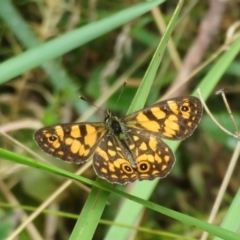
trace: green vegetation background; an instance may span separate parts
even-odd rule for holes
[[[224,177],[232,154],[236,149],[237,141],[223,133],[205,113],[201,124],[191,137],[182,142],[169,142],[177,157],[177,161],[172,172],[163,180],[138,182],[124,187],[111,185],[103,180],[97,179],[91,165],[79,176],[73,173],[82,166],[75,166],[64,163],[45,154],[34,143],[33,134],[40,127],[62,122],[87,121],[102,121],[104,117],[101,111],[78,98],[79,94],[103,109],[109,109],[118,115],[122,116],[158,101],[168,90],[178,73],[173,55],[167,45],[170,35],[179,56],[183,59],[196,37],[200,21],[206,15],[207,1],[179,1],[178,5],[171,1],[125,2],[99,1],[94,6],[94,1],[15,1],[1,0],[0,5],[1,28],[0,71],[0,148],[0,222],[0,239],[13,239],[15,235],[23,239],[47,239],[50,235],[55,239],[125,239],[132,233],[132,239],[199,239],[203,230],[210,233],[209,239],[238,239],[237,233],[240,228],[239,209],[239,163],[232,175],[221,205],[213,224],[206,223]],[[186,83],[185,95],[189,95],[199,88],[209,107],[221,124],[234,133],[234,129],[220,96],[214,94],[216,90],[226,87],[234,90],[228,99],[233,109],[236,122],[239,123],[239,96],[233,92],[239,90],[239,58],[240,40],[236,37],[220,54]],[[225,39],[225,34],[237,17],[231,15],[232,7],[226,13],[218,35],[214,43],[205,54],[205,59],[209,59],[221,49]],[[161,9],[160,15],[168,27],[162,34],[158,28],[159,21],[153,8],[159,5]],[[127,83],[119,101],[117,101],[125,80]],[[173,95],[178,93],[178,88]]]

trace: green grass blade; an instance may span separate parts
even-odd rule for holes
[[[18,56],[6,61],[0,65],[0,84],[29,70],[33,68],[38,66],[47,61],[58,57],[108,32],[132,20],[149,11],[149,10],[163,2],[163,0],[156,0],[138,4],[125,10],[119,12],[113,15],[102,20],[97,21],[75,30],[53,40],[47,42],[31,49]],[[4,11],[3,10],[0,4],[0,11]]]
[[[0,148],[0,158],[9,160],[10,161],[31,167],[37,168],[50,173],[56,174],[72,179],[76,179],[74,174],[65,170],[43,163],[39,161],[34,160],[30,158],[24,157],[11,152],[4,149]],[[83,177],[79,176],[78,180],[79,180],[87,184],[94,185],[95,182]]]
[[[217,83],[221,78],[224,73],[225,73],[227,69],[234,59],[239,52],[240,50],[240,39],[239,39],[233,43],[217,60],[215,64],[212,67],[207,74],[202,80],[199,86],[199,88],[202,93],[203,99],[207,99],[213,90]],[[196,94],[196,90],[194,93]]]
[[[109,194],[109,192],[102,190],[97,187],[93,187],[90,194],[89,195],[80,215],[76,223],[73,231],[70,237],[70,240],[92,239],[100,220],[108,198]],[[100,179],[96,180],[100,185],[104,180]],[[114,186],[109,186],[110,188]]]
[[[232,230],[230,231],[236,232],[238,233],[240,229],[240,216],[239,212],[240,206],[240,189],[239,189],[231,204],[225,217],[221,225],[220,226],[225,229]],[[215,237],[214,240],[221,240],[221,238],[217,237]]]
[[[0,16],[8,27],[12,33],[14,33],[16,37],[21,43],[24,46],[28,49],[32,48],[41,44],[38,38],[35,34],[30,28],[28,24],[15,8],[12,2],[7,0],[2,0],[0,3]],[[86,108],[87,104],[83,101],[77,102],[78,96],[76,89],[78,89],[78,86],[74,84],[71,78],[68,73],[61,64],[60,61],[53,60],[49,62],[43,62],[41,66],[44,71],[49,78],[57,92],[58,91],[63,91],[69,101],[72,101],[72,103],[79,114],[82,114]],[[18,75],[20,69],[16,69],[18,65],[14,65],[15,61],[11,61],[8,63],[6,63],[9,70],[10,69]],[[6,75],[5,79],[0,80],[0,82],[5,82],[3,81],[9,80]],[[25,59],[26,63],[26,67],[27,67],[29,59]],[[15,59],[17,64],[18,64],[18,57],[12,59]],[[21,57],[23,60],[25,55],[21,55]]]
[[[87,233],[86,231],[91,230],[90,237],[94,232],[95,227],[88,229],[89,225],[95,225],[98,221],[93,220],[96,216],[95,209],[99,212],[103,210],[105,203],[102,193],[104,193],[106,199],[108,195],[105,191],[113,193],[125,198],[139,205],[144,206],[148,208],[184,223],[198,228],[208,232],[223,239],[234,240],[239,240],[239,235],[235,233],[217,226],[207,223],[203,221],[175,211],[164,207],[154,203],[135,196],[114,188],[108,184],[103,180],[100,182],[96,182],[86,179],[82,177],[66,171],[34,160],[29,158],[23,157],[6,150],[0,148],[0,158],[12,161],[12,162],[19,163],[39,169],[45,171],[60,175],[71,179],[87,183],[96,187],[94,189],[95,193],[88,197],[96,197],[89,200],[89,206],[91,202],[91,208],[86,208],[82,210],[84,216],[87,216],[87,219],[81,219],[81,223],[80,228],[75,227],[77,228],[73,233],[74,239],[79,239]],[[83,231],[81,235],[76,231]],[[90,220],[96,221],[92,223]],[[100,194],[102,199],[99,198]],[[86,239],[84,237],[80,239]],[[121,227],[121,231],[123,230]]]
[[[153,82],[155,78],[157,70],[158,69],[168,41],[174,28],[178,18],[183,2],[184,1],[180,1],[170,21],[165,33],[162,38],[152,59],[140,86],[129,109],[131,112],[140,108],[143,107],[150,90]],[[115,219],[116,222],[120,222],[131,225],[135,225],[134,224],[140,215],[143,208],[143,206],[137,205],[129,201],[125,201],[123,207],[117,215]],[[136,182],[131,193],[134,195],[143,197],[144,199],[148,199],[151,195],[159,180],[155,180],[150,182]],[[115,240],[119,239],[126,239],[129,233],[129,229],[122,229],[120,232],[118,226],[112,226],[109,230],[105,238],[106,240],[115,238]],[[131,215],[128,213],[131,212]]]
[[[140,85],[136,94],[128,111],[129,112],[133,112],[143,107],[146,101],[148,95],[152,86],[152,84],[156,76],[157,71],[161,62],[164,52],[165,52],[168,41],[176,24],[184,1],[181,0],[176,8],[176,9],[167,27],[166,31],[162,37],[156,50],[147,70]]]
[[[4,0],[0,1],[0,15],[1,17],[10,29],[18,38],[23,45],[27,48],[31,48],[40,44],[41,43],[33,33],[29,26],[22,17],[11,2],[7,0]]]

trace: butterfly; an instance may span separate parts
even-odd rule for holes
[[[178,97],[158,102],[139,111],[130,114],[121,119],[115,116],[109,111],[106,112],[105,121],[92,123],[88,122],[79,123],[59,124],[42,128],[37,131],[34,136],[37,143],[44,151],[53,156],[68,162],[77,164],[83,163],[93,156],[93,168],[98,176],[105,179],[111,183],[124,184],[138,180],[152,180],[158,177],[163,178],[170,172],[175,162],[175,158],[174,154],[168,145],[162,141],[162,138],[173,140],[182,140],[188,137],[193,133],[201,118],[202,114],[202,104],[198,98],[190,96]]]

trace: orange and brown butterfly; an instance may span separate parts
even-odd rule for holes
[[[138,180],[152,180],[158,177],[163,178],[170,172],[175,161],[175,157],[172,151],[167,144],[162,141],[161,138],[173,140],[182,140],[188,137],[193,133],[201,118],[202,112],[202,105],[199,99],[191,96],[185,97],[178,97],[159,102],[134,113],[128,115],[121,119],[118,118],[108,111],[106,113],[105,121],[93,123],[89,122],[78,123],[60,124],[42,128],[35,133],[35,139],[38,145],[46,152],[53,156],[75,164],[83,163],[93,156],[93,168],[98,176],[107,180],[112,183],[124,184]]]

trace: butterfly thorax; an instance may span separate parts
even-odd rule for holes
[[[130,139],[128,137],[127,129],[124,123],[120,119],[115,116],[113,116],[111,112],[107,111],[106,114],[105,121],[106,127],[108,130],[107,136],[115,140],[112,141],[116,141],[116,143],[119,147],[123,149],[126,156],[125,156],[134,168],[137,166],[135,159],[132,152],[129,147],[129,143]]]
[[[126,131],[123,124],[116,116],[113,116],[111,112],[107,111],[106,114],[105,121],[106,127],[109,131],[109,132],[114,134],[116,136],[122,140],[125,138],[126,138]]]

